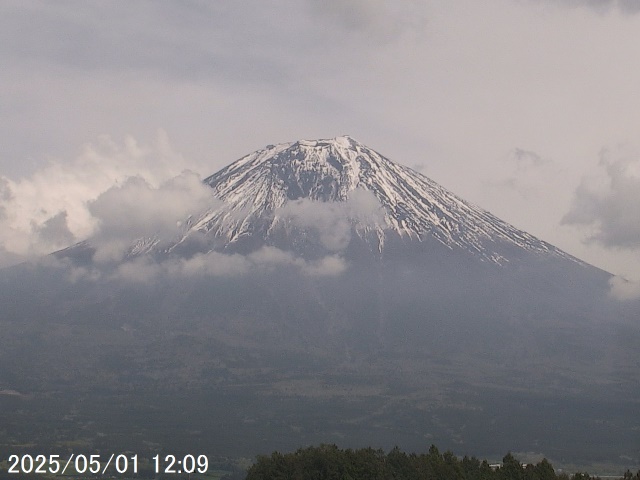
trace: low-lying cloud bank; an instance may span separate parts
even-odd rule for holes
[[[290,269],[308,276],[333,276],[342,274],[348,267],[347,263],[340,255],[332,254],[313,261],[303,259],[289,252],[270,246],[265,246],[249,254],[226,254],[217,252],[199,253],[189,258],[171,257],[161,260],[157,260],[150,256],[144,255],[112,265],[95,263],[90,266],[77,266],[67,259],[56,259],[50,256],[38,263],[48,267],[66,270],[69,281],[112,281],[151,284],[164,279],[176,279],[218,277],[236,277],[258,273],[268,273],[278,269]]]

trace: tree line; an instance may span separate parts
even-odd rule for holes
[[[255,464],[251,466],[247,473],[246,480],[589,480],[598,478],[585,473],[576,473],[572,475],[557,473],[547,458],[535,464],[523,464],[509,452],[500,465],[490,465],[488,461],[466,456],[459,458],[449,451],[442,453],[433,444],[427,453],[417,454],[413,453],[407,454],[396,447],[387,453],[382,450],[370,448],[356,449],[340,449],[335,445],[321,445],[313,447],[303,448],[291,453],[284,454],[277,452],[267,455],[258,456]],[[640,470],[635,475],[628,470],[624,475],[624,480],[640,480]]]

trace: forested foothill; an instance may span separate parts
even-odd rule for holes
[[[467,456],[459,458],[450,451],[442,453],[433,444],[425,454],[405,453],[396,447],[387,453],[380,449],[367,448],[359,449],[341,449],[334,445],[321,445],[316,447],[301,448],[293,453],[283,454],[276,451],[269,455],[258,456],[256,463],[248,470],[246,480],[501,480],[579,480],[600,479],[585,472],[571,474],[556,471],[546,458],[534,464],[523,464],[511,453],[506,454],[500,464],[491,464],[487,461]],[[625,480],[640,480],[640,470],[634,474],[628,469],[621,478]]]

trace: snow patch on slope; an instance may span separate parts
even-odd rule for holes
[[[348,136],[325,140],[311,140],[271,145],[244,157],[204,180],[223,202],[222,206],[211,209],[190,224],[190,231],[204,232],[231,244],[246,236],[260,235],[266,238],[273,232],[288,225],[318,229],[325,247],[334,252],[344,247],[349,229],[362,236],[373,232],[378,239],[378,249],[382,250],[386,236],[392,232],[404,238],[421,242],[432,237],[450,249],[459,248],[496,263],[504,263],[509,260],[495,247],[498,243],[540,254],[552,254],[576,260],[560,250],[510,225],[484,210],[458,197],[430,179],[407,167],[395,163]]]

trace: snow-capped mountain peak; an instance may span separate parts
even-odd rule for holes
[[[357,236],[374,236],[377,240],[376,250],[383,251],[385,239],[390,235],[419,242],[432,238],[450,249],[463,249],[483,259],[501,263],[510,261],[504,253],[514,248],[536,253],[557,255],[574,259],[560,250],[510,225],[484,210],[460,198],[425,176],[405,166],[395,163],[349,136],[342,136],[331,139],[307,140],[268,146],[245,156],[204,180],[223,203],[191,221],[186,237],[196,231],[216,239],[215,243],[229,245],[242,239],[259,237],[266,243],[287,229],[313,229],[314,214],[305,220],[305,214],[324,208],[329,212],[320,219],[334,214],[343,226],[346,221]],[[304,209],[306,204],[313,204],[315,210]],[[320,222],[316,229],[327,227]]]

